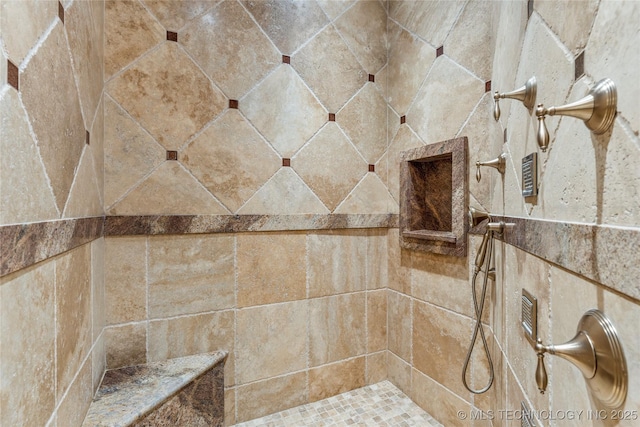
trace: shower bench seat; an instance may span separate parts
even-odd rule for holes
[[[223,351],[216,352],[178,358],[165,361],[115,369],[106,371],[103,380],[84,420],[83,427],[107,426],[111,427],[140,426],[224,426],[224,385],[223,368],[229,352]]]

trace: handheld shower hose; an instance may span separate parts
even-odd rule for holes
[[[490,389],[494,380],[494,367],[482,324],[482,316],[489,279],[494,277],[491,270],[494,243],[493,232],[488,226],[476,256],[474,271],[472,281],[472,295],[476,320],[471,341],[464,364],[462,374],[462,381],[467,390],[475,394],[482,394]],[[488,360],[489,374],[489,379],[485,387],[478,389],[473,389],[468,385],[466,376],[472,354],[477,338],[479,332],[482,342],[484,351]],[[477,279],[480,272],[483,272],[483,283],[480,301],[478,299],[476,288]]]

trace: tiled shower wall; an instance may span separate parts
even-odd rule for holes
[[[391,159],[404,149],[460,135],[469,136],[470,205],[502,215],[614,226],[632,232],[640,227],[640,153],[637,67],[639,60],[637,23],[640,18],[640,3],[627,1],[550,2],[537,0],[500,2],[391,2],[389,8],[389,104],[394,113],[389,115],[389,130],[394,135],[388,152]],[[590,308],[598,308],[609,316],[621,335],[629,371],[629,394],[623,409],[640,412],[640,343],[634,329],[640,319],[639,300],[611,290],[607,281],[588,279],[503,242],[496,245],[497,282],[491,287],[486,321],[490,328],[489,340],[497,377],[490,392],[475,396],[464,389],[460,377],[472,330],[471,272],[479,237],[472,236],[468,260],[403,251],[389,240],[389,378],[444,425],[521,425],[515,413],[524,399],[533,410],[555,413],[584,411],[580,419],[541,419],[539,425],[614,425],[613,420],[587,420],[587,411],[601,409],[589,400],[586,385],[576,367],[555,357],[544,358],[549,372],[549,391],[541,396],[535,384],[536,355],[522,335],[520,323],[520,294],[523,286],[539,298],[539,333],[545,343],[562,343],[572,338],[581,315]],[[579,119],[558,116],[546,118],[552,141],[546,154],[538,149],[535,137],[537,121],[534,113],[515,100],[502,100],[500,121],[493,120],[491,92],[484,93],[485,82],[491,79],[491,91],[507,92],[519,87],[534,74],[538,82],[538,104],[561,105],[581,98],[598,79],[610,77],[618,87],[618,115],[612,130],[601,137],[592,134]],[[537,198],[521,198],[521,158],[532,152],[539,152],[540,193]],[[625,270],[633,268],[633,247],[593,237],[592,247],[603,246]],[[494,159],[503,151],[509,156],[504,178],[493,169],[483,170],[481,183],[475,182],[475,161]],[[487,364],[477,346],[469,377],[475,389],[486,385]],[[559,237],[540,242],[541,246],[567,251],[571,240],[563,241]],[[477,420],[471,420],[473,410],[485,411]],[[629,418],[618,425],[636,425]],[[428,19],[436,10],[440,20]]]
[[[103,114],[102,101],[103,79],[103,24],[104,8],[102,2],[3,0],[0,6],[0,226],[103,216]],[[38,264],[0,278],[0,425],[79,425],[104,372],[105,362],[103,334],[104,314],[103,291],[104,239],[98,239]],[[53,241],[61,237],[59,229],[49,239]]]

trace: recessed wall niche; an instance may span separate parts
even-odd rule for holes
[[[467,137],[461,137],[401,152],[400,179],[400,244],[403,248],[463,257],[467,254],[467,238],[468,222],[466,213],[468,204],[468,171],[467,160],[468,142]]]

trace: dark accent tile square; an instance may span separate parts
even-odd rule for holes
[[[490,80],[486,82],[485,83],[485,92],[490,92],[491,90],[491,80]]]
[[[19,70],[17,66],[13,64],[10,60],[7,60],[7,83],[11,86],[18,91],[19,91]]]
[[[166,33],[166,39],[169,41],[177,42],[178,40],[178,32],[168,31]]]
[[[87,129],[86,132],[86,137],[85,139],[86,145],[90,145],[90,133]]]
[[[534,10],[534,0],[528,0],[527,8],[528,12],[528,18],[530,18]]]
[[[505,128],[503,134],[503,141],[506,145],[508,137],[507,136],[507,128]]]
[[[437,48],[436,53],[436,57],[438,57],[444,54],[444,46],[441,46]]]
[[[291,166],[291,162],[290,158],[283,158],[282,161],[282,166],[285,167],[289,167]]]
[[[239,107],[239,101],[237,100],[230,99],[229,102],[229,108],[234,109],[238,109]]]
[[[405,117],[404,115],[400,117],[400,122],[401,124],[405,124],[406,122],[406,115]]]
[[[60,2],[58,2],[58,14],[59,18],[63,24],[64,26],[64,16],[65,12],[64,8]]]
[[[174,160],[172,161],[178,160],[178,152],[176,151],[166,151],[166,160]]]
[[[576,56],[574,64],[575,64],[575,80],[577,80],[583,76],[584,74],[584,58],[585,52],[583,51],[577,56]]]
[[[282,55],[282,62],[286,64],[290,64],[291,59],[290,56],[286,55]]]
[[[329,117],[328,120],[334,122],[335,122],[336,116],[335,118],[335,113],[329,113]]]
[[[375,172],[375,165],[373,164],[369,164],[368,167],[368,171],[371,172]]]
[[[368,81],[371,82],[375,82],[375,76],[373,74],[369,74],[368,77]]]

